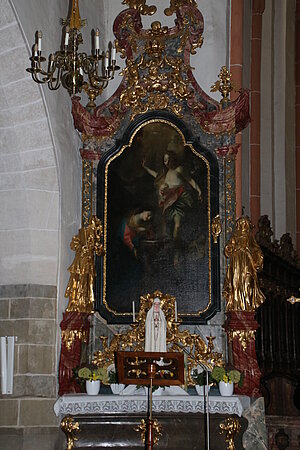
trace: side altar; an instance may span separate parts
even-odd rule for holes
[[[251,421],[249,410],[250,398],[259,396],[260,373],[255,354],[256,308],[265,300],[258,287],[257,272],[262,268],[262,254],[252,235],[251,221],[246,216],[236,220],[235,201],[235,158],[240,148],[234,139],[249,123],[249,92],[241,89],[230,99],[233,84],[228,70],[224,65],[210,90],[221,93],[219,102],[204,92],[193,76],[190,58],[203,44],[204,19],[195,1],[172,0],[164,15],[174,16],[174,27],[168,28],[155,20],[150,29],[144,30],[142,16],[155,14],[156,7],[147,5],[145,0],[123,0],[128,7],[119,14],[114,22],[115,48],[125,61],[122,80],[116,92],[102,104],[95,103],[103,88],[82,86],[90,100],[85,107],[78,95],[72,97],[72,113],[75,127],[81,135],[82,181],[82,225],[70,246],[76,255],[69,268],[70,278],[65,295],[69,300],[61,324],[62,335],[59,371],[59,399],[55,406],[56,414],[63,416],[61,425],[68,438],[68,448],[144,448],[141,441],[147,401],[145,396],[124,394],[119,396],[99,395],[91,399],[81,394],[81,389],[74,377],[74,370],[91,362],[103,370],[115,363],[117,352],[147,352],[147,314],[154,306],[154,299],[159,299],[161,312],[158,335],[155,320],[151,320],[154,339],[163,341],[165,346],[154,351],[185,352],[185,389],[196,384],[192,373],[200,367],[210,371],[216,366],[224,367],[229,363],[244,375],[244,384],[234,392],[240,395],[223,398],[217,395],[196,396],[180,394],[153,396],[153,412],[163,430],[157,448],[190,449],[203,447],[209,429],[213,450],[241,448]],[[208,428],[205,416],[212,415]]]

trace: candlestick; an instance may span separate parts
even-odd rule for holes
[[[135,303],[133,300],[132,305],[132,310],[133,322],[135,322]]]
[[[100,38],[99,40],[100,32],[98,28],[96,29],[95,38],[95,50],[99,50],[100,48]]]
[[[116,59],[116,45],[114,40],[112,48],[112,60],[115,61]]]
[[[42,49],[41,45],[42,41],[42,33],[40,30],[38,33],[38,51],[41,51]]]
[[[68,46],[69,38],[69,29],[70,29],[68,25],[66,28],[65,40],[64,45],[67,46]]]
[[[175,299],[175,321],[176,323],[178,318],[177,315],[177,302]]]
[[[104,65],[105,70],[107,70],[109,65],[109,53],[108,50],[105,54]]]

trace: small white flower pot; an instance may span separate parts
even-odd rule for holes
[[[221,396],[231,396],[233,395],[234,387],[234,383],[226,383],[222,381],[220,381],[219,384],[219,389]]]
[[[113,394],[118,395],[124,390],[125,386],[125,384],[113,383],[111,385],[110,383],[111,390]]]
[[[200,395],[206,395],[207,386],[205,385],[195,385],[196,390],[199,396]],[[208,393],[210,390],[210,386],[208,386]]]
[[[100,380],[86,380],[86,391],[88,395],[98,395],[100,388]]]

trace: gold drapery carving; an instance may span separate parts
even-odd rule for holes
[[[264,302],[265,298],[259,287],[257,276],[257,272],[261,270],[263,266],[263,254],[259,246],[252,235],[252,226],[249,218],[242,216],[236,220],[236,228],[226,245],[224,252],[226,257],[229,258],[229,265],[227,269],[224,285],[223,294],[226,300],[226,311],[254,311]]]
[[[96,216],[91,216],[88,227],[80,229],[77,235],[73,237],[72,241],[70,245],[71,249],[75,251],[75,257],[73,262],[68,269],[70,273],[70,278],[65,293],[65,297],[69,297],[69,301],[66,312],[76,312],[93,313],[94,303],[94,292],[93,288],[94,278],[96,274],[94,260],[94,253],[98,256],[103,255],[104,251],[101,241],[103,230],[101,222]]]

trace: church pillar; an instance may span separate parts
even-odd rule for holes
[[[250,136],[250,207],[252,223],[256,226],[260,215],[260,106],[261,88],[260,84],[261,70],[261,46],[262,24],[262,16],[265,6],[265,0],[254,0],[252,4],[252,25],[251,48],[251,113]]]
[[[243,81],[242,77],[243,71],[243,3],[239,0],[232,0],[231,5],[231,36],[230,59],[230,71],[232,75],[232,78],[238,87],[243,87]],[[236,193],[236,216],[238,217],[242,215],[242,148],[240,147],[236,157],[235,166],[236,168],[235,173],[236,181],[235,179]],[[236,135],[236,143],[241,145],[242,142],[242,136],[241,132]],[[231,92],[231,100],[235,100],[239,94],[236,92]]]
[[[295,74],[296,96],[296,125],[295,129],[296,153],[296,219],[296,236],[297,252],[300,256],[300,27],[300,1],[298,0],[296,1],[295,34]]]

